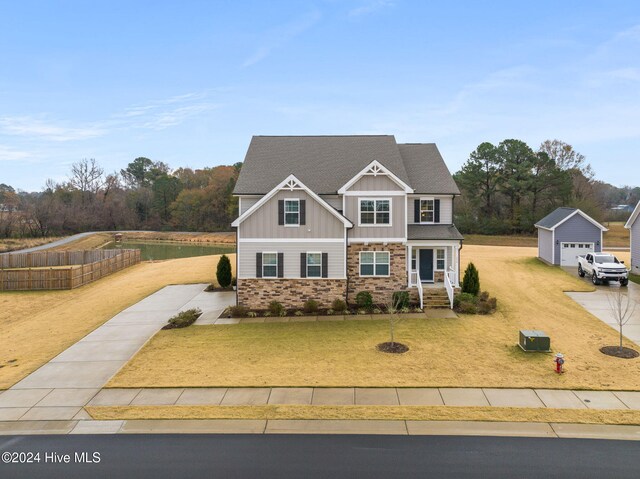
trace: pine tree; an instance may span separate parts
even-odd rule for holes
[[[222,255],[218,263],[217,267],[216,276],[218,283],[222,288],[226,288],[230,286],[232,279],[231,264],[229,259],[226,255]]]
[[[471,294],[475,296],[479,295],[480,287],[479,272],[473,263],[469,263],[465,271],[462,284],[462,292]]]

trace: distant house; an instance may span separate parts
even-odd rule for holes
[[[637,219],[640,215],[640,201],[633,211],[630,217],[624,227],[630,230],[630,241],[631,263],[631,272],[634,274],[640,274],[640,221]]]
[[[634,208],[633,205],[617,205],[615,206],[610,208],[611,211],[620,212],[632,212]]]
[[[430,288],[424,304],[435,298],[448,304],[459,282],[460,252],[463,237],[453,224],[453,200],[460,192],[435,144],[398,144],[392,135],[370,136],[253,136],[234,191],[239,200],[239,216],[232,224],[237,230],[237,294],[239,303],[251,308],[266,308],[274,299],[289,308],[300,307],[306,299],[313,299],[328,307],[336,299],[354,303],[357,292],[370,290],[376,303],[388,303],[394,291],[405,290],[416,300],[422,297],[423,285]]]
[[[603,245],[603,233],[609,230],[580,210],[575,208],[562,207],[557,209],[539,221],[535,225],[538,232],[538,257],[549,264],[563,266],[578,266],[577,256],[593,252],[601,252]]]

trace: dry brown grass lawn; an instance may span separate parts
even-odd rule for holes
[[[464,241],[465,245],[503,246],[526,247],[537,247],[537,236],[498,235],[466,234],[468,235],[464,235]]]
[[[464,316],[458,319],[406,319],[397,326],[396,339],[408,345],[411,351],[402,355],[390,355],[376,351],[376,344],[388,340],[388,327],[385,321],[355,321],[299,323],[262,323],[221,326],[203,326],[159,332],[120,372],[107,386],[115,387],[298,386],[369,386],[514,387],[640,390],[640,360],[622,360],[601,354],[598,349],[603,345],[616,344],[616,332],[591,315],[565,295],[562,291],[591,291],[590,285],[556,268],[544,265],[534,258],[536,250],[532,248],[465,246],[462,252],[464,264],[472,259],[479,268],[482,286],[498,297],[500,310],[493,316]],[[550,335],[554,352],[565,353],[567,373],[559,377],[553,371],[552,354],[523,352],[516,346],[519,329],[541,329]]]
[[[138,232],[134,233],[123,233],[126,240],[142,240],[165,241],[179,242],[200,243],[231,244],[235,244],[236,237],[234,232],[217,232],[201,233],[195,232],[191,233],[161,232]]]
[[[63,237],[47,237],[43,238],[32,238],[10,239],[0,239],[0,253],[12,251],[39,246],[61,239]]]
[[[604,246],[615,247],[629,247],[630,243],[630,231],[624,228],[624,222],[610,222],[606,223],[602,223],[610,230],[604,233],[603,242]]]
[[[2,342],[0,349],[0,389],[9,387],[77,341],[122,310],[169,284],[192,283],[208,283],[214,281],[218,256],[203,256],[150,263],[142,263],[75,290],[38,292],[0,292],[0,327]]]
[[[113,235],[106,233],[97,233],[79,239],[66,244],[51,248],[51,251],[69,251],[88,250],[97,249],[109,242],[113,240]]]
[[[576,423],[589,424],[640,425],[640,410],[610,410],[531,408],[477,407],[434,406],[294,406],[268,405],[266,406],[91,406],[85,408],[92,417],[97,420],[173,419],[299,419],[316,420],[323,419],[396,420],[455,421],[530,422]]]

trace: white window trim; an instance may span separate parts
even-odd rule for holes
[[[360,277],[390,277],[391,265],[391,255],[389,251],[378,251],[369,250],[365,251],[359,251],[359,257],[358,272]],[[387,264],[388,266],[388,274],[384,275],[379,275],[375,274],[377,265],[376,260],[376,253],[386,253],[389,260]],[[373,265],[373,272],[374,274],[370,275],[365,275],[361,274],[361,268],[362,262],[361,257],[363,253],[373,253],[374,257],[373,263],[366,263]]]
[[[296,227],[296,228],[300,226],[300,199],[298,198],[285,198],[284,201],[284,226],[287,227]],[[286,203],[289,202],[297,202],[298,204],[297,219],[297,223],[295,224],[287,224],[286,219],[287,212],[286,207]]]
[[[420,197],[419,200],[420,204],[419,213],[419,224],[435,224],[435,197]],[[433,201],[433,221],[430,222],[426,221],[422,222],[422,201],[427,201],[429,200]],[[429,210],[424,210],[427,211]]]
[[[392,213],[393,205],[392,198],[388,197],[377,197],[373,198],[369,197],[360,197],[357,199],[358,205],[358,227],[392,227]],[[361,201],[374,201],[374,223],[370,224],[363,224],[361,221]],[[378,224],[376,221],[376,201],[389,201],[389,223],[382,223]]]
[[[322,273],[323,275],[322,262],[322,252],[312,251],[314,252],[306,252],[306,266],[305,264],[306,272],[306,278],[311,279],[321,279],[323,278]],[[309,265],[310,267],[308,260],[310,254],[315,254],[320,255],[320,263],[317,265],[311,265],[314,266],[319,266],[320,270],[320,275],[318,276],[309,276]]]
[[[434,271],[439,271],[437,272],[446,271],[447,269],[447,252],[445,248],[434,248]],[[444,266],[443,268],[439,268],[437,267],[438,257],[437,258],[438,251],[443,251],[444,253]]]
[[[265,279],[277,279],[279,271],[278,270],[278,252],[262,252],[262,278]],[[264,267],[265,269],[264,255],[267,254],[274,254],[276,257],[276,262],[275,266],[276,272],[275,276],[265,276]],[[267,265],[270,266],[274,266],[272,265]]]

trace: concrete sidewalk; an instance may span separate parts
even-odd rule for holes
[[[86,419],[87,415],[82,409],[100,390],[117,371],[174,315],[180,311],[197,307],[210,314],[220,314],[235,298],[233,293],[205,293],[206,284],[168,286],[123,311],[9,389],[0,394],[0,420],[59,420]]]

